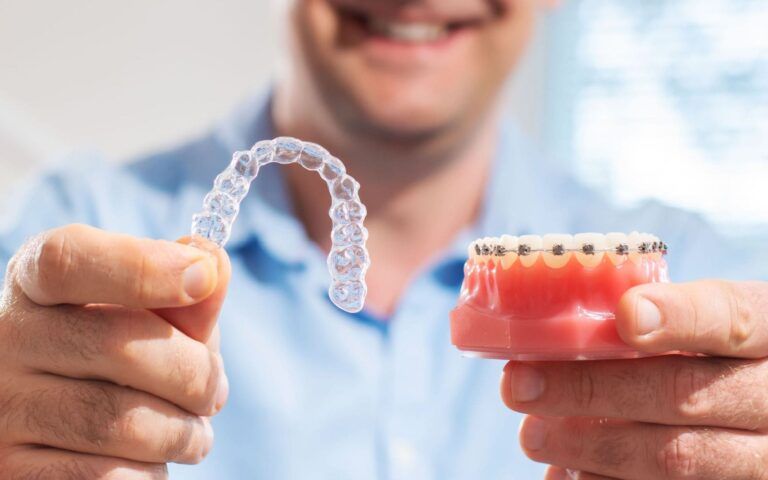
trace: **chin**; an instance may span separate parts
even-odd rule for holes
[[[359,126],[364,128],[374,135],[395,139],[399,138],[406,139],[428,136],[444,130],[446,126],[452,123],[449,117],[436,109],[414,109],[412,105],[404,108],[393,108],[388,105],[382,105],[369,108],[361,111],[358,120]]]
[[[457,118],[462,117],[463,106],[467,103],[460,89],[447,89],[442,84],[411,82],[406,80],[402,82],[391,82],[374,86],[370,83],[359,88],[346,88],[346,121],[348,128],[364,131],[374,136],[384,137],[390,140],[406,140],[428,136],[441,132],[457,122]]]

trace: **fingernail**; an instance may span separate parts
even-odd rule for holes
[[[570,469],[566,469],[565,472],[567,475],[567,479],[565,480],[579,480],[580,476],[580,475],[579,471],[574,470]]]
[[[186,294],[193,299],[201,298],[210,293],[212,286],[214,268],[210,259],[202,259],[187,267],[183,274],[183,287]]]
[[[214,435],[214,433],[212,425],[210,418],[204,417],[203,421],[205,430],[205,434],[207,439],[209,443],[213,443]]]
[[[524,421],[521,437],[521,442],[523,447],[528,450],[535,451],[543,448],[546,440],[546,427],[545,422],[541,418],[528,416]]]
[[[213,446],[214,440],[214,432],[210,418],[203,417],[203,421],[205,433],[206,440],[202,447],[201,457],[206,457],[210,452]]]
[[[516,402],[527,402],[535,400],[540,397],[544,390],[544,380],[543,375],[533,368],[521,365],[517,365],[510,371],[510,383],[512,400]]]
[[[640,297],[637,302],[636,307],[636,326],[637,334],[641,336],[649,334],[661,327],[661,315],[657,306],[652,302],[644,297]]]
[[[221,369],[221,373],[219,379],[219,383],[216,396],[216,404],[215,406],[216,412],[219,412],[224,406],[227,400],[229,391],[229,384],[227,376],[224,370],[223,361],[220,357]]]

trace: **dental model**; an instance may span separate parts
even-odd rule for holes
[[[316,171],[327,183],[332,199],[332,205],[329,211],[333,226],[331,235],[332,246],[326,263],[333,279],[329,290],[329,298],[339,308],[351,313],[359,312],[363,307],[367,291],[365,275],[370,263],[366,245],[368,233],[363,223],[367,210],[358,197],[359,183],[346,173],[344,165],[321,146],[289,137],[279,137],[272,140],[259,141],[248,151],[236,151],[229,166],[215,179],[213,188],[204,199],[202,212],[193,216],[192,235],[205,238],[223,248],[230,236],[232,226],[238,214],[240,203],[244,198],[262,166],[270,163],[285,164],[298,163],[306,169]]]
[[[663,257],[667,252],[667,245],[653,235],[634,232],[628,235],[622,233],[535,236],[531,235],[480,239],[469,245],[469,257],[465,265],[465,276],[457,307],[450,313],[452,344],[469,355],[490,358],[526,360],[560,360],[626,358],[641,356],[622,341],[615,328],[615,310],[623,293],[635,285],[669,281],[666,262]]]

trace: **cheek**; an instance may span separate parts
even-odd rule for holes
[[[338,20],[331,6],[325,0],[306,0],[294,2],[291,18],[293,35],[299,43],[298,47],[302,54],[310,59],[328,56],[333,49],[336,35],[338,30]]]
[[[488,73],[487,77],[505,78],[520,59],[532,35],[535,23],[535,13],[531,8],[523,8],[523,4],[528,7],[530,2],[526,1],[512,2],[509,13],[492,28],[485,32],[483,36],[479,39],[477,51],[477,61],[482,64],[482,69]]]

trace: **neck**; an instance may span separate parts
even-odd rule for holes
[[[450,141],[445,139],[405,144],[373,138],[362,138],[336,131],[331,121],[314,121],[305,115],[309,108],[293,109],[290,101],[278,93],[274,101],[273,116],[277,133],[314,141],[324,146],[344,162],[349,173],[361,183],[360,197],[369,212],[365,224],[369,232],[368,248],[371,256],[371,265],[366,278],[369,288],[366,304],[369,310],[386,316],[393,311],[405,287],[414,275],[450,244],[461,230],[467,227],[475,218],[481,202],[496,141],[495,115],[490,115],[473,130]],[[330,247],[330,222],[327,214],[330,203],[327,192],[324,182],[318,181],[315,174],[297,167],[286,169],[286,178],[298,215],[311,239],[327,251]]]

